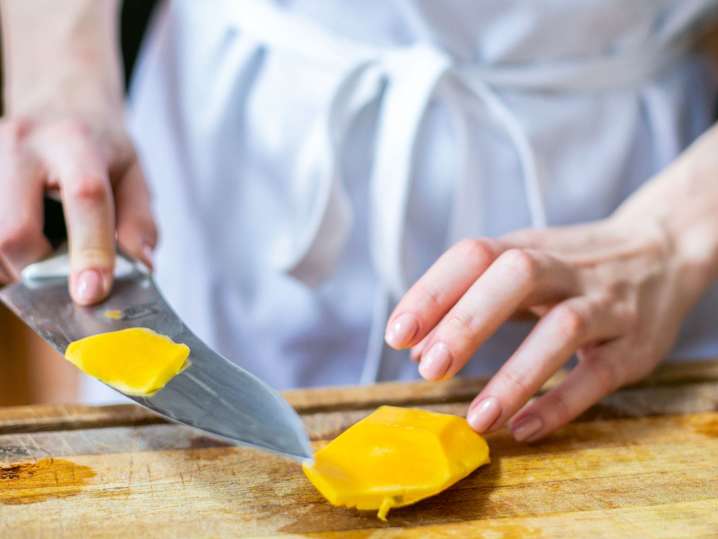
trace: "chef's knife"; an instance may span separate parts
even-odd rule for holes
[[[126,396],[139,404],[165,417],[237,443],[265,450],[301,461],[312,461],[312,449],[300,418],[287,402],[274,390],[255,376],[216,353],[190,331],[162,297],[148,271],[140,264],[120,254],[117,259],[113,292],[104,303],[91,307],[82,307],[73,303],[68,292],[69,261],[66,252],[59,251],[51,257],[26,268],[20,282],[0,288],[0,299],[36,332],[62,354],[72,341],[100,333],[144,326],[191,348],[189,367],[176,376],[160,392],[148,397]],[[55,240],[64,233],[56,230],[47,237]],[[45,224],[52,222],[53,218],[48,216]]]

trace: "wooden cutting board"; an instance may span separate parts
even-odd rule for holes
[[[270,537],[284,535],[316,537],[484,537],[488,538],[591,537],[718,537],[718,361],[665,366],[642,384],[622,390],[543,443],[531,446],[515,443],[505,431],[489,436],[493,461],[447,491],[414,506],[390,512],[388,524],[380,521],[373,514],[329,506],[306,480],[297,464],[250,450],[231,447],[191,429],[166,423],[134,406],[94,407],[25,407],[0,409],[0,537],[144,537],[237,536]],[[442,383],[382,384],[365,388],[337,388],[287,392],[287,397],[300,412],[314,441],[319,445],[383,403],[417,406],[460,414],[484,382],[458,380]]]

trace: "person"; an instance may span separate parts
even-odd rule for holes
[[[417,376],[436,381],[464,374],[495,373],[469,408],[468,421],[480,433],[508,425],[517,440],[534,441],[557,429],[616,388],[646,376],[663,358],[708,357],[718,355],[718,287],[718,128],[711,127],[718,88],[705,57],[693,47],[694,38],[715,19],[716,1],[700,0],[620,2],[611,0],[480,3],[370,0],[360,3],[180,0],[161,5],[134,79],[126,122],[117,49],[116,1],[65,0],[60,11],[52,0],[3,0],[6,112],[0,131],[0,257],[3,283],[17,279],[22,268],[50,252],[41,230],[43,192],[60,189],[70,236],[71,296],[79,305],[92,305],[110,294],[115,243],[150,267],[157,242],[156,275],[162,290],[189,325],[212,346],[277,387],[364,383]],[[566,363],[573,367],[558,386],[532,400],[543,383]]]

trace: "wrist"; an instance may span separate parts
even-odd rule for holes
[[[95,0],[65,0],[60,10],[54,0],[2,0],[3,34],[4,103],[8,114],[23,116],[41,116],[64,110],[71,113],[78,110],[86,110],[93,114],[105,111],[115,114],[123,109],[123,80],[118,48],[117,29],[118,3],[114,0],[99,2]]]
[[[700,138],[670,166],[627,200],[614,213],[613,219],[652,224],[662,234],[671,258],[682,275],[686,276],[690,287],[703,290],[718,278],[718,128],[714,127]]]
[[[124,96],[121,89],[117,89],[114,84],[105,84],[85,75],[65,73],[60,77],[45,79],[34,87],[21,81],[7,84],[5,90],[5,115],[10,116],[46,120],[61,119],[74,116],[87,119],[96,124],[124,122]]]
[[[718,277],[718,223],[707,221],[697,221],[685,220],[678,217],[675,219],[658,217],[657,222],[663,229],[670,247],[671,259],[677,271],[682,288],[688,297],[698,298]]]

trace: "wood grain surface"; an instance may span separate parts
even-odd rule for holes
[[[621,390],[540,445],[516,444],[505,431],[489,436],[493,462],[445,492],[412,507],[391,511],[388,524],[377,520],[374,514],[329,506],[308,482],[297,464],[251,450],[235,448],[192,429],[168,423],[136,407],[41,406],[0,409],[0,537],[350,537],[484,537],[488,538],[555,537],[718,537],[718,361],[666,365],[641,384]],[[462,414],[483,381],[457,380],[443,383],[381,384],[364,388],[334,388],[286,392],[287,399],[299,410],[317,447],[383,403],[404,404]]]

